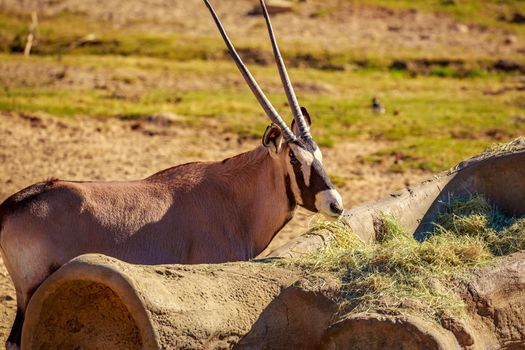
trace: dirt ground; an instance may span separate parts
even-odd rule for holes
[[[142,178],[167,167],[186,162],[200,160],[220,160],[251,149],[259,144],[259,140],[240,140],[235,134],[219,134],[210,129],[198,130],[182,126],[175,115],[161,115],[137,121],[89,118],[63,119],[42,115],[4,114],[0,115],[0,201],[27,185],[51,177],[73,180],[118,180]],[[377,150],[381,143],[363,142],[342,143],[324,150],[325,163],[329,173],[345,174],[345,182],[340,188],[347,208],[362,202],[374,200],[409,183],[415,183],[429,176],[423,173],[400,174],[388,172],[380,167],[372,167],[359,161],[362,157]],[[14,315],[15,301],[14,291],[4,266],[0,263],[0,343],[7,336]],[[276,247],[304,232],[318,216],[299,209],[295,217],[276,238],[269,249]]]

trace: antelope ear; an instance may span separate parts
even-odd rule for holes
[[[309,114],[306,108],[304,107],[300,107],[301,109],[302,114],[304,117],[306,122],[309,127],[311,126],[311,119]],[[295,135],[299,135],[299,133],[296,125],[295,120],[293,120],[291,126],[292,130]]]
[[[267,127],[262,140],[262,144],[269,150],[270,154],[277,154],[281,150],[282,142],[283,137],[280,129],[276,125],[272,124]]]

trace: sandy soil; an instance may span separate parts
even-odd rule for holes
[[[73,180],[115,180],[143,178],[161,169],[185,162],[199,160],[219,160],[256,147],[260,140],[241,140],[234,134],[219,134],[210,129],[200,130],[190,129],[181,125],[176,115],[162,115],[137,121],[89,118],[61,119],[43,115],[4,114],[0,115],[0,201],[27,185],[51,177]],[[378,167],[371,167],[358,161],[361,157],[376,150],[382,145],[369,142],[342,143],[333,148],[324,150],[325,162],[329,172],[346,175],[346,182],[340,188],[347,207],[379,198],[391,191],[425,178],[429,174],[394,174]],[[15,309],[14,291],[3,264],[0,264],[0,343],[8,332]],[[299,209],[294,219],[275,239],[270,249],[282,244],[305,231],[317,216]]]

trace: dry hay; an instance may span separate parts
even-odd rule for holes
[[[300,258],[283,260],[278,263],[315,273],[328,271],[338,275],[342,283],[342,293],[338,301],[341,307],[341,316],[352,313],[375,311],[396,314],[410,309],[419,315],[439,321],[449,316],[462,316],[465,311],[465,304],[458,292],[459,284],[467,282],[472,273],[482,267],[497,263],[499,257],[525,249],[525,218],[508,217],[480,196],[468,198],[453,198],[446,206],[446,210],[437,218],[433,231],[421,243],[408,233],[391,216],[381,215],[378,219],[378,241],[366,243],[350,230],[344,221],[322,223],[316,230],[329,230],[333,237],[330,244],[319,251]]]

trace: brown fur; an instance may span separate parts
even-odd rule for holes
[[[196,263],[244,260],[254,257],[265,248],[273,236],[290,218],[295,206],[290,199],[290,190],[285,181],[286,171],[280,160],[269,157],[267,148],[259,148],[221,162],[190,163],[167,169],[143,180],[122,182],[71,182],[54,180],[33,185],[8,198],[0,207],[0,216],[2,224],[0,243],[16,285],[21,276],[31,275],[27,270],[47,269],[33,276],[38,284],[48,275],[50,266],[60,265],[77,255],[92,252],[104,253],[130,262],[150,264],[165,263]],[[24,253],[33,260],[22,263]],[[36,283],[21,283],[27,288]]]
[[[119,182],[75,182],[52,180],[33,185],[13,195],[0,205],[0,251],[17,290],[17,302],[21,317],[34,290],[57,268],[76,256],[87,253],[102,253],[131,263],[150,264],[177,263],[216,263],[254,258],[265,248],[273,237],[293,216],[295,202],[288,177],[284,154],[279,157],[271,156],[267,148],[260,147],[221,162],[189,163],[167,169],[142,180]],[[19,329],[13,329],[9,341],[18,343]]]
[[[53,184],[58,180],[53,178],[30,186],[16,193],[4,201],[0,206],[0,235],[2,230],[2,224],[5,217],[11,213],[21,210],[29,204],[36,199],[43,193],[53,186]]]

